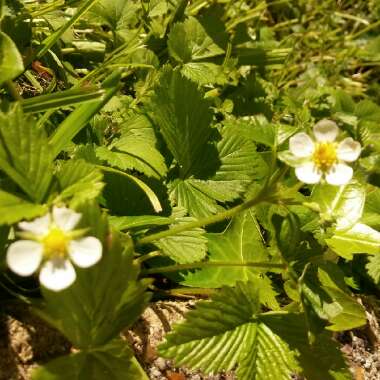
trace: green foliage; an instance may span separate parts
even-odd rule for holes
[[[117,380],[125,379],[125,374],[128,374],[128,378],[132,380],[147,380],[148,378],[134,357],[131,350],[123,340],[115,339],[106,345],[87,351],[83,351],[55,359],[47,364],[36,369],[32,375],[32,380],[63,380],[69,378],[75,380],[101,380],[107,377]]]
[[[44,205],[30,203],[21,198],[9,193],[4,191],[0,191],[0,224],[12,224],[17,222],[23,219],[29,219],[34,218],[46,213],[47,209]]]
[[[165,255],[169,257],[176,262],[181,263],[188,263],[201,261],[205,257],[207,250],[207,240],[204,235],[205,231],[201,228],[194,228],[180,233],[157,240],[155,244],[162,252]],[[194,218],[184,216],[184,210],[179,209],[171,216],[175,219],[174,223],[170,224],[169,229],[184,225],[195,220]]]
[[[4,285],[5,304],[20,291],[19,301],[31,294],[34,310],[69,339],[78,352],[52,361],[34,371],[33,380],[94,379],[147,379],[127,343],[120,340],[120,332],[138,319],[150,298],[146,290],[154,273],[155,300],[166,294],[214,294],[210,301],[202,301],[168,337],[160,352],[179,363],[209,371],[233,370],[239,380],[286,379],[297,373],[310,380],[344,380],[350,378],[331,333],[364,326],[366,312],[357,299],[376,288],[380,280],[380,164],[379,7],[373,2],[267,1],[100,0],[37,1],[0,0],[0,270],[8,270],[7,248],[20,238],[17,223],[43,216],[57,206],[67,206],[83,215],[72,236],[83,234],[99,238],[103,247],[103,258],[91,268],[76,268],[77,278],[73,285],[60,292],[34,292],[39,275],[24,279],[12,275],[11,295]],[[315,123],[322,119],[334,120],[339,128],[337,143],[350,137],[362,145],[359,159],[349,163],[354,173],[352,181],[342,186],[300,183],[293,168],[302,162],[289,152],[289,138],[300,132],[312,135]],[[46,244],[58,245],[52,257],[69,254],[70,250],[43,238],[37,238],[44,247],[44,261],[51,250]]]
[[[38,128],[34,120],[24,117],[20,107],[16,106],[7,113],[0,113],[0,131],[1,135],[0,148],[0,168],[34,201],[39,202],[43,200],[52,179],[53,173],[52,153],[44,130]]]
[[[236,263],[245,264],[243,263],[267,262],[269,258],[260,229],[260,227],[252,211],[247,211],[234,218],[223,233],[211,233],[207,235],[209,253],[208,258],[210,262]],[[215,267],[205,268],[198,270],[193,273],[188,273],[182,283],[189,286],[216,288],[235,285],[237,281],[251,281],[258,285],[260,300],[261,302],[271,308],[276,309],[278,306],[275,296],[276,294],[272,288],[270,280],[261,273],[263,270],[258,268],[241,266],[243,267]]]
[[[200,368],[207,373],[231,369],[238,365],[238,377],[244,379],[288,379],[292,373],[304,372],[308,379],[350,379],[339,350],[331,346],[323,347],[327,338],[327,334],[321,335],[317,344],[318,350],[317,357],[313,347],[309,346],[305,332],[305,327],[301,316],[296,314],[279,313],[269,314],[261,313],[258,300],[258,288],[252,282],[244,283],[238,282],[235,288],[223,288],[221,292],[214,295],[211,301],[199,302],[196,310],[190,311],[187,315],[186,321],[175,326],[174,331],[167,336],[166,341],[160,347],[160,353],[166,357],[174,360],[179,365],[185,364],[194,368]]]

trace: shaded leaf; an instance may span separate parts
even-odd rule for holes
[[[42,366],[34,370],[32,374],[32,380],[102,380],[106,379],[119,380],[124,380],[127,373],[128,379],[135,380],[148,380],[148,378],[134,357],[132,351],[128,346],[126,342],[118,339],[115,339],[105,345],[89,351],[84,351],[57,358]]]

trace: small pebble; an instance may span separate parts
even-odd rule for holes
[[[162,371],[163,371],[167,368],[167,364],[165,359],[160,357],[158,358],[154,361],[154,365],[159,369]]]

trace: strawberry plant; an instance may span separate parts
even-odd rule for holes
[[[178,364],[211,373],[233,370],[238,380],[290,379],[295,374],[310,380],[353,378],[333,334],[365,326],[367,313],[359,299],[361,294],[378,295],[380,278],[380,148],[379,27],[380,7],[377,2],[281,0],[202,1],[172,0],[0,0],[0,194],[1,304],[15,300],[26,304],[43,320],[60,331],[75,348],[71,354],[51,360],[33,370],[32,380],[92,379],[145,379],[149,378],[120,333],[134,324],[153,297],[171,297],[173,288],[177,294],[208,294],[167,336],[159,348],[160,355]]]

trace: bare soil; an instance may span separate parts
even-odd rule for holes
[[[35,316],[24,306],[16,305],[0,311],[0,380],[30,380],[32,371],[35,367],[56,357],[70,352],[71,348],[69,343],[62,335]],[[126,331],[124,335],[135,351],[138,359],[151,380],[235,380],[233,373],[224,373],[207,376],[197,371],[192,371],[185,368],[175,368],[171,362],[158,356],[157,347],[173,324],[183,319],[185,313],[195,305],[195,301],[158,301],[149,307],[131,330]],[[368,316],[369,322],[366,328],[339,334],[336,338],[341,343],[342,351],[346,356],[355,380],[380,380],[380,350],[378,317],[374,311],[369,309]]]

